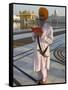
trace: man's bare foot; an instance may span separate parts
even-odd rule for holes
[[[40,84],[47,84],[47,80],[44,81],[40,80]]]
[[[40,84],[40,81],[38,79],[36,83],[39,84]]]
[[[42,81],[42,79],[38,80],[37,79],[37,84],[40,84],[40,81]]]

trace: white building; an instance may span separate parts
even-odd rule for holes
[[[17,21],[21,20],[20,19],[20,17],[16,15],[13,16],[14,23],[13,21],[13,26],[14,30],[19,29],[20,29],[20,23],[16,22]]]

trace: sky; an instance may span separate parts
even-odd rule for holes
[[[29,5],[16,4],[14,4],[13,11],[14,15],[18,14],[20,10],[21,11],[25,10],[30,11],[34,11],[38,16],[38,11],[39,7],[43,7],[41,6]],[[56,9],[56,11],[58,16],[65,16],[65,7],[61,7],[57,6],[59,7],[54,6],[56,7],[50,6],[42,6],[47,8],[49,12],[49,16],[53,14]]]

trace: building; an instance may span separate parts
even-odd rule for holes
[[[65,26],[65,16],[58,16],[56,10],[55,10],[53,14],[50,16],[49,15],[48,22],[49,23],[54,26]]]
[[[14,23],[13,21],[13,26],[14,30],[18,29],[19,31],[20,27],[20,23],[17,21],[20,21],[20,17],[16,15],[14,15],[13,17]]]
[[[33,26],[36,22],[36,16],[33,10],[31,13],[30,11],[24,10],[25,11],[20,11],[18,15],[16,15],[20,17],[20,29],[27,28],[29,28]]]
[[[21,29],[28,29],[29,27],[29,29],[34,26],[37,26],[38,25],[37,21],[38,17],[34,12],[35,11],[29,11],[25,10],[23,11],[19,11],[19,13],[15,16],[14,17],[14,28],[18,29],[16,28]],[[58,17],[57,12],[55,9],[54,12],[51,16],[48,17],[48,23],[52,25],[53,27],[64,26],[65,26],[65,16],[59,16]]]

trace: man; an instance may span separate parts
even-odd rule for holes
[[[47,83],[47,79],[48,73],[47,73],[50,67],[50,49],[49,45],[52,44],[53,40],[53,29],[48,23],[47,25],[48,14],[48,10],[46,8],[42,7],[40,7],[39,10],[39,24],[42,29],[43,33],[41,34],[37,33],[33,33],[33,35],[32,39],[35,40],[34,51],[34,72],[35,70],[38,74],[40,80],[38,81],[42,84],[46,84]]]

